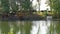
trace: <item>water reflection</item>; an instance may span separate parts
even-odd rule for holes
[[[60,34],[60,21],[53,21],[49,20],[45,21],[40,20],[42,21],[16,21],[10,22],[12,21],[8,22],[10,21],[0,21],[0,34]]]
[[[1,31],[1,34],[8,34],[7,31],[8,33],[10,28],[8,22],[6,21],[2,22],[0,24]]]
[[[53,21],[50,26],[49,28],[49,32],[47,33],[52,34],[60,34],[60,26],[59,28],[60,24],[60,21]]]
[[[35,29],[36,31],[35,33],[33,30],[32,34],[47,34],[47,29],[48,29],[48,27],[50,26],[50,21],[33,21],[33,23],[35,23],[37,25],[34,27],[37,28]],[[36,29],[37,29],[37,30]],[[34,33],[33,32],[34,32]]]

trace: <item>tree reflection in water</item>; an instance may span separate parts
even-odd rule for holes
[[[31,27],[32,25],[31,21],[17,21],[13,22],[3,21],[5,22],[1,22],[0,25],[1,30],[1,34],[17,34],[18,33],[19,34],[18,32],[20,32],[20,34],[25,34],[30,34]]]
[[[5,21],[0,21],[0,32],[1,30],[0,34],[60,34],[60,21],[11,21],[13,22]]]
[[[31,21],[24,21],[20,23],[20,26],[21,34],[30,34],[32,23]]]
[[[49,29],[49,30],[48,34],[60,34],[60,21],[53,21],[50,26]]]
[[[13,34],[16,34],[18,32],[19,28],[17,25],[17,22],[13,22],[9,23],[13,26],[11,26],[13,31],[12,30]],[[11,28],[10,27],[10,29],[11,29]]]
[[[3,23],[3,20],[0,24],[1,32],[1,34],[8,34],[9,30],[10,32],[10,28],[8,22],[9,21],[4,21]]]
[[[55,27],[57,34],[60,34],[60,22],[59,20],[56,24],[56,29]]]

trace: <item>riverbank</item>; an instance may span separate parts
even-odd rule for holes
[[[43,17],[36,15],[30,15],[32,16],[28,16],[20,17],[13,16],[5,17],[0,17],[0,20],[5,21],[19,21],[17,20],[23,21],[27,21],[25,20],[29,21],[27,20],[31,21],[35,20],[33,21],[38,20],[45,20],[45,17]]]

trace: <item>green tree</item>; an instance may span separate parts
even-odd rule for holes
[[[51,12],[53,8],[55,12],[55,14],[58,18],[60,13],[60,7],[59,9],[60,5],[60,0],[49,0],[50,4],[49,4],[51,8]]]
[[[16,12],[17,10],[18,12],[18,5],[17,5],[15,0],[10,0],[10,5],[12,9],[12,11]]]
[[[22,0],[20,4],[21,4],[23,10],[27,10],[32,9],[31,3],[30,0]]]
[[[1,0],[1,2],[4,12],[9,12],[9,0]]]

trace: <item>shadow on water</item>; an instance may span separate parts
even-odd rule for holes
[[[49,20],[45,21],[44,19],[44,21],[40,20],[41,21],[0,21],[0,34],[60,34],[60,21],[53,21]]]

